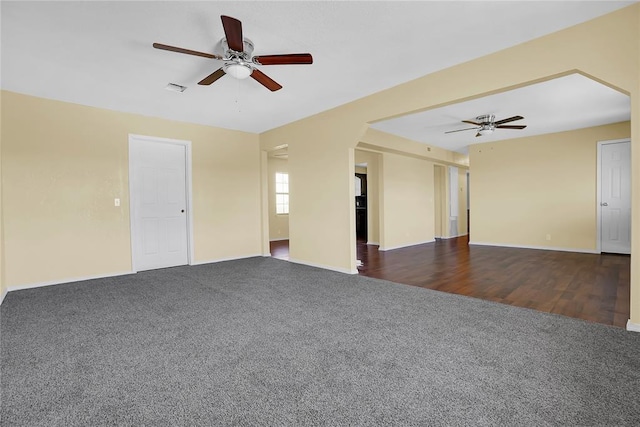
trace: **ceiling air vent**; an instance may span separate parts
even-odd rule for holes
[[[167,90],[181,93],[185,91],[187,88],[186,86],[182,86],[177,84],[172,83],[168,83],[166,87],[164,88]]]

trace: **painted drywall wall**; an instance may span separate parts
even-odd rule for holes
[[[384,153],[382,157],[382,168],[383,182],[382,186],[383,202],[381,208],[384,212],[384,220],[381,224],[381,243],[380,250],[388,250],[433,241],[435,229],[434,215],[434,171],[432,162],[394,154]]]
[[[269,240],[283,240],[289,238],[289,214],[276,214],[275,191],[275,172],[288,173],[288,161],[285,159],[281,159],[270,157],[268,159],[268,178],[269,196],[268,194],[269,204],[268,208],[269,216]]]
[[[571,131],[474,145],[470,147],[471,205],[471,242],[501,244],[528,247],[550,247],[571,250],[595,251],[597,243],[597,221],[596,187],[597,141],[618,139],[630,136],[630,122],[613,124]]]
[[[351,236],[356,234],[350,214],[352,196],[349,183],[353,170],[349,150],[362,140],[367,123],[475,98],[569,74],[579,72],[615,87],[631,95],[633,112],[640,110],[640,59],[640,5],[634,5],[552,34],[461,64],[442,70],[259,135],[261,145],[266,151],[284,143],[297,153],[289,158],[292,177],[309,169],[319,173],[294,179],[299,188],[311,187],[315,190],[297,198],[291,210],[299,210],[300,216],[290,215],[290,238],[300,243],[291,249],[299,259],[311,264],[322,264],[338,269],[355,270],[355,257]],[[631,321],[640,324],[640,267],[633,267],[631,275]],[[632,199],[633,218],[632,253],[640,253],[640,192],[634,192]],[[640,120],[632,120],[632,166],[634,182],[638,182],[640,167],[640,150],[633,148],[640,143]],[[328,178],[318,185],[316,176]],[[638,264],[635,259],[636,255],[632,255],[632,264]],[[325,204],[316,201],[332,200]]]
[[[29,285],[121,273],[131,271],[128,182],[128,133],[192,141],[194,245],[195,263],[261,254],[260,157],[258,135],[117,112],[4,92],[2,96],[2,166],[5,274],[6,286],[13,289]],[[116,197],[121,199],[121,207],[113,206]]]
[[[449,165],[468,167],[468,156],[460,153],[433,146],[381,131],[372,128],[368,128],[358,145],[358,147],[379,151],[410,156]]]
[[[290,200],[289,231],[290,243],[290,260],[350,273],[357,273],[355,251],[356,247],[355,226],[354,192],[353,177],[355,173],[353,141],[357,141],[363,134],[366,127],[363,123],[355,124],[347,117],[344,121],[338,120],[330,126],[324,126],[322,119],[309,128],[305,122],[296,122],[283,128],[260,135],[261,146],[266,152],[282,145],[287,145],[289,154]]]
[[[367,163],[366,171],[367,177],[367,244],[378,245],[380,237],[379,236],[380,223],[379,218],[379,210],[380,174],[379,167],[381,154],[362,150],[355,150],[355,163]]]
[[[458,236],[462,236],[467,234],[467,221],[468,223],[467,214],[467,168],[458,168],[458,189],[457,187],[458,194]]]

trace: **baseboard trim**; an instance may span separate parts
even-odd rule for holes
[[[633,324],[629,318],[628,321],[626,325],[626,330],[629,331],[636,332],[640,332],[640,324],[634,323]]]
[[[368,242],[365,244],[370,245],[375,245],[379,246],[381,244],[378,242]]]
[[[8,289],[5,289],[0,296],[0,305],[2,305],[2,301],[3,303],[5,297],[8,292]]]
[[[440,239],[444,240],[456,238],[466,236],[469,234],[465,233],[463,234],[461,234],[453,236],[449,236],[443,237],[445,236],[439,237],[437,238]]]
[[[358,274],[358,270],[356,269],[353,270],[337,267],[314,263],[309,262],[290,258],[288,261],[295,263],[309,266],[338,272],[346,274]]]
[[[289,240],[289,237],[285,237],[287,238],[281,238],[271,239],[269,240],[270,242],[279,241]]]
[[[269,255],[265,255],[261,253],[254,253],[256,254],[252,254],[236,257],[231,257],[225,258],[215,259],[200,261],[196,261],[191,263],[192,266],[199,265],[215,263],[229,261],[237,260],[256,257],[263,257],[270,256],[270,253]]]
[[[379,247],[378,251],[388,251],[398,249],[415,246],[424,244],[428,243],[432,243],[435,242],[435,239],[431,239],[426,241],[418,242],[405,245],[402,245],[390,247]]]
[[[97,279],[128,275],[137,273],[134,271],[122,271],[124,272],[111,273],[107,274],[78,277],[63,279],[59,280],[34,283],[11,287],[9,287],[5,293],[22,290],[64,284]]]
[[[502,247],[514,248],[525,249],[546,250],[551,251],[574,252],[579,253],[600,254],[600,252],[594,249],[569,248],[557,247],[536,246],[522,245],[507,244],[499,243],[479,242],[475,242],[470,241],[469,245],[487,246]]]

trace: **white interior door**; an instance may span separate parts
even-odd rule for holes
[[[607,143],[601,145],[601,194],[600,198],[601,238],[601,251],[615,253],[630,254],[631,203],[630,150],[630,141],[625,142]]]
[[[130,166],[132,218],[132,245],[134,264],[134,269],[138,271],[184,265],[188,264],[188,250],[186,182],[186,147],[182,145],[157,141],[132,138],[130,142]]]

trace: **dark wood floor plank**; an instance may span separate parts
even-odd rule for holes
[[[603,254],[592,254],[469,245],[467,236],[383,252],[361,240],[357,244],[357,256],[363,263],[358,269],[361,275],[452,293],[548,312],[600,323],[624,327],[629,317],[630,285],[630,257],[625,255]],[[288,240],[271,242],[271,254],[277,258],[288,259]]]

